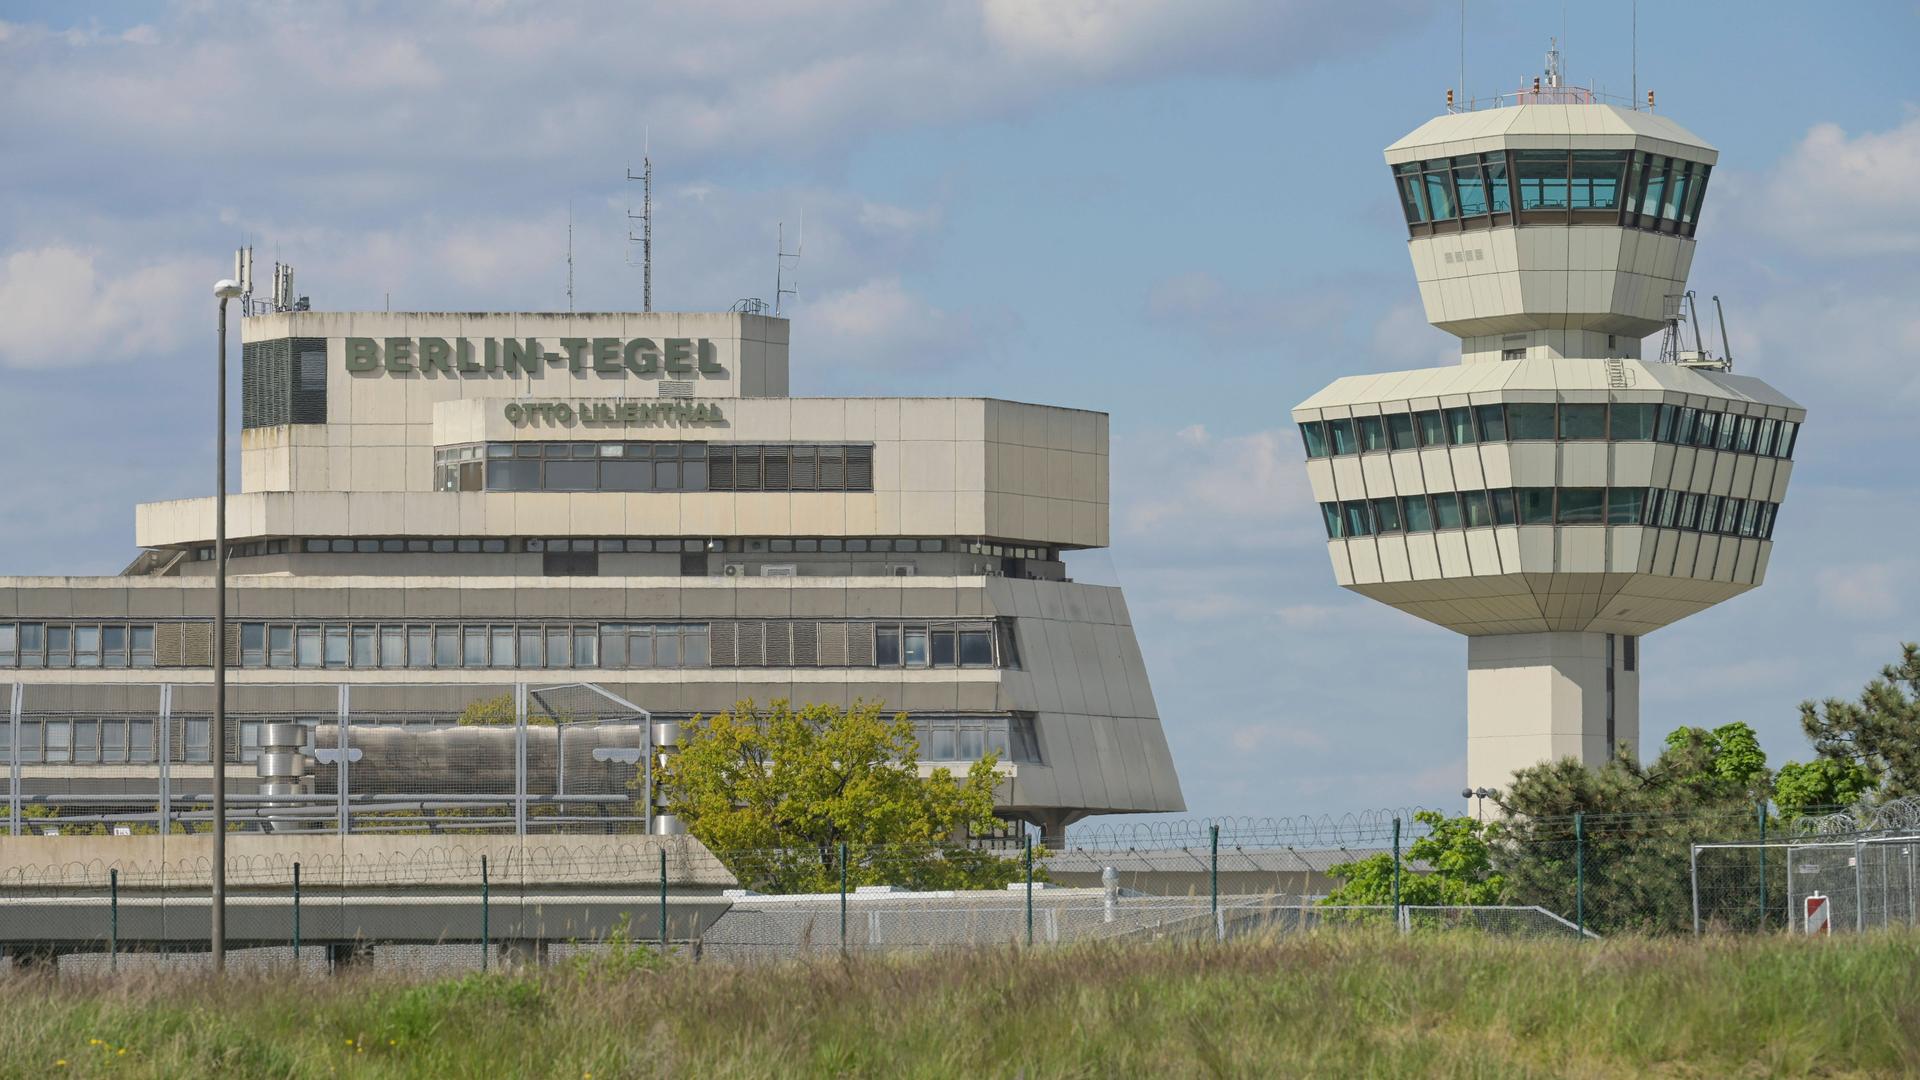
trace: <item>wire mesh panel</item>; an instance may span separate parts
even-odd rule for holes
[[[649,801],[647,759],[650,742],[649,713],[591,683],[528,689],[528,792],[537,802],[528,810],[527,829],[538,832],[646,832]]]

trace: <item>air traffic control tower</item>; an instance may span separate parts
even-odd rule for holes
[[[1409,252],[1428,321],[1461,339],[1460,365],[1343,377],[1295,407],[1339,585],[1467,636],[1467,786],[1505,790],[1515,769],[1568,756],[1592,765],[1639,746],[1640,637],[1762,583],[1805,409],[1758,379],[1732,374],[1730,357],[1702,345],[1686,283],[1717,151],[1677,123],[1646,108],[1601,104],[1590,91],[1561,86],[1550,68],[1545,86],[1500,98],[1494,107],[1449,109],[1385,150],[1409,232]],[[1643,339],[1665,332],[1656,361],[1642,358]]]

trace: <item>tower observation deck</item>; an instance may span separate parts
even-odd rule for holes
[[[1759,379],[1731,374],[1727,361],[1645,362],[1641,339],[1668,327],[1684,293],[1717,151],[1667,117],[1559,92],[1518,96],[1519,104],[1436,116],[1384,152],[1409,232],[1408,248],[1428,322],[1461,338],[1460,365],[1340,378],[1295,407],[1337,583],[1468,637],[1467,785],[1505,789],[1515,769],[1567,756],[1592,765],[1639,746],[1640,637],[1763,583],[1805,409]]]

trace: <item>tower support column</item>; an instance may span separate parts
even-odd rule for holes
[[[1544,632],[1530,634],[1474,636],[1468,638],[1468,749],[1467,786],[1508,790],[1517,769],[1570,756],[1591,768],[1603,765],[1620,746],[1639,754],[1638,640],[1628,635],[1593,632]]]

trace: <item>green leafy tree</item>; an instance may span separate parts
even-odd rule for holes
[[[1905,643],[1899,661],[1883,668],[1880,677],[1868,683],[1856,703],[1830,698],[1818,704],[1807,700],[1800,705],[1802,727],[1821,758],[1853,766],[1879,779],[1879,794],[1892,798],[1920,794],[1920,645]]]
[[[1817,758],[1807,763],[1789,762],[1782,766],[1775,777],[1773,799],[1782,817],[1790,819],[1818,809],[1852,806],[1875,789],[1878,779],[1868,768],[1853,761],[1839,761],[1828,758]]]
[[[1633,931],[1674,932],[1692,928],[1691,845],[1696,842],[1749,838],[1757,832],[1758,805],[1768,797],[1769,779],[1765,759],[1750,728],[1737,722],[1714,729],[1684,728],[1670,736],[1661,755],[1649,766],[1624,753],[1596,770],[1567,758],[1519,770],[1499,802],[1507,812],[1493,862],[1506,877],[1508,902],[1541,906],[1565,916],[1574,914],[1578,887],[1588,925],[1601,932]],[[1575,814],[1581,815],[1582,840],[1576,838]],[[1757,911],[1735,914],[1758,921]]]
[[[1479,905],[1499,903],[1506,882],[1494,869],[1489,836],[1499,828],[1467,817],[1449,818],[1435,811],[1418,811],[1413,819],[1430,827],[1429,833],[1413,840],[1405,852],[1406,863],[1424,864],[1423,873],[1407,873],[1404,866],[1401,878],[1401,903],[1413,905]],[[1329,905],[1380,905],[1392,903],[1393,862],[1391,852],[1380,852],[1369,857],[1329,867],[1329,875],[1341,881],[1322,902]]]
[[[692,720],[680,752],[669,759],[657,780],[666,793],[669,806],[746,887],[773,892],[825,892],[839,888],[841,844],[848,847],[847,885],[891,884],[920,889],[998,888],[1024,875],[1022,864],[1002,855],[951,842],[965,833],[990,831],[1002,825],[993,816],[997,755],[987,754],[959,778],[943,767],[921,777],[918,744],[906,715],[883,716],[877,704],[857,704],[849,709],[817,704],[797,709],[780,700],[763,708],[744,700],[728,712]]]
[[[479,700],[468,704],[457,719],[457,724],[461,726],[511,726],[516,723],[517,715],[513,694],[507,693]],[[554,726],[555,719],[539,711],[530,709],[528,715],[528,726]]]

